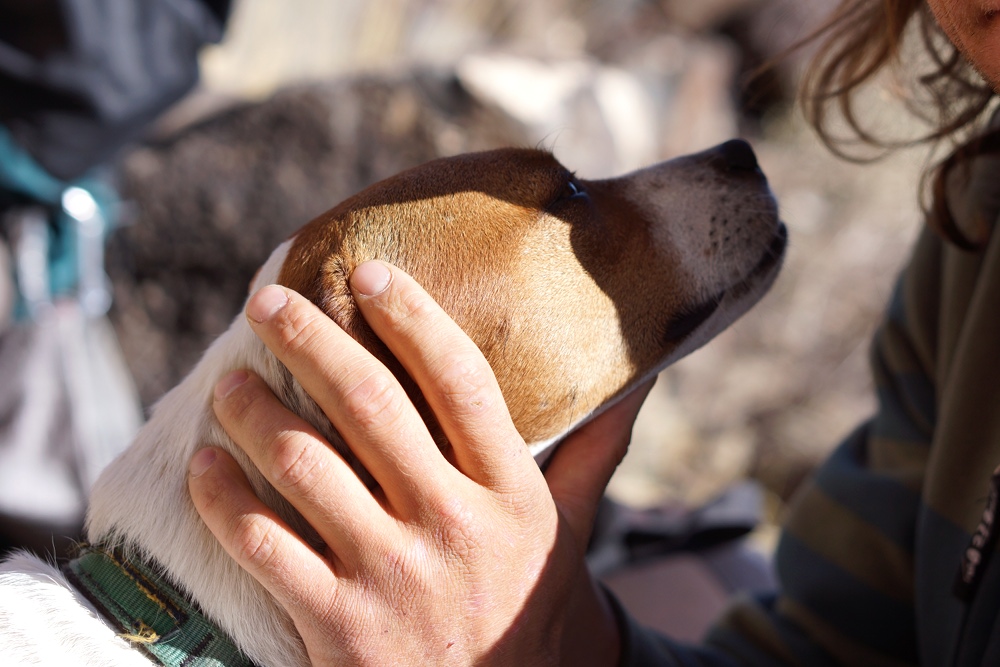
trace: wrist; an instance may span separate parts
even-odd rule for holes
[[[576,592],[569,601],[570,611],[567,616],[562,638],[561,663],[565,665],[597,665],[613,666],[618,665],[621,652],[621,636],[613,604],[609,599],[607,593],[585,567],[580,576],[581,581]]]

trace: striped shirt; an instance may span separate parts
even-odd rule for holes
[[[900,277],[872,347],[871,362],[879,404],[875,416],[854,431],[795,497],[774,559],[781,586],[773,596],[737,602],[721,619],[702,646],[684,646],[640,627],[621,612],[624,665],[803,666],[1000,665],[1000,558],[989,558],[996,549],[993,521],[996,499],[994,473],[1000,463],[1000,234],[994,234],[981,252],[962,251],[925,229]],[[1000,213],[1000,156],[978,157],[965,184],[955,184],[952,211],[962,229],[994,224]]]

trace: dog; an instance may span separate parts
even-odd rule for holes
[[[396,264],[414,276],[473,339],[491,363],[517,429],[540,462],[563,437],[671,363],[710,340],[761,298],[778,274],[788,240],[776,201],[748,143],[735,139],[705,152],[668,161],[618,178],[595,181],[580,180],[546,151],[514,148],[456,156],[427,163],[369,187],[311,222],[275,250],[252,282],[253,291],[276,281],[303,294],[367,347],[401,379],[443,449],[449,447],[411,381],[362,320],[346,286],[352,269],[366,260],[379,259]],[[147,665],[172,651],[262,665],[308,665],[305,651],[289,617],[266,591],[228,557],[197,515],[187,491],[187,462],[199,447],[218,444],[236,456],[262,500],[307,538],[314,535],[294,511],[265,481],[215,420],[211,406],[214,383],[230,369],[247,368],[260,375],[287,406],[313,424],[348,460],[356,461],[314,402],[254,335],[243,317],[238,317],[184,380],[162,398],[130,447],[103,472],[91,495],[83,555],[61,569],[26,554],[12,556],[0,569],[0,653],[5,664]],[[107,575],[127,589],[124,600],[93,582]],[[121,620],[121,609],[133,603],[149,607],[144,617]]]

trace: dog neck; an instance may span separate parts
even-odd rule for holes
[[[241,314],[212,345],[189,375],[156,404],[151,418],[128,449],[105,469],[92,490],[87,520],[87,536],[89,543],[117,551],[130,560],[155,562],[178,588],[182,590],[257,664],[308,665],[307,655],[290,618],[266,589],[231,559],[197,514],[187,489],[187,465],[196,450],[206,446],[222,446],[238,460],[259,497],[298,529],[308,530],[288,504],[270,487],[249,460],[221,428],[212,411],[213,386],[228,370],[247,368],[266,380],[286,403],[293,406],[310,422],[322,421],[317,408],[257,338]],[[255,287],[275,281],[289,242],[279,247],[257,275]]]
[[[130,447],[103,472],[92,492],[87,522],[88,542],[121,552],[128,559],[156,562],[172,582],[180,588],[258,664],[308,665],[305,651],[289,617],[266,590],[230,558],[197,514],[187,490],[187,465],[195,451],[205,446],[221,446],[237,458],[261,499],[295,524],[295,512],[275,493],[218,424],[211,407],[214,385],[224,373],[236,368],[248,368],[273,384],[287,373],[264,348],[241,316],[209,349],[191,374],[156,405],[152,416]]]

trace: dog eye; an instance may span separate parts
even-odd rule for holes
[[[574,176],[570,174],[564,186],[556,200],[556,203],[568,200],[588,198],[588,194],[578,182]]]

